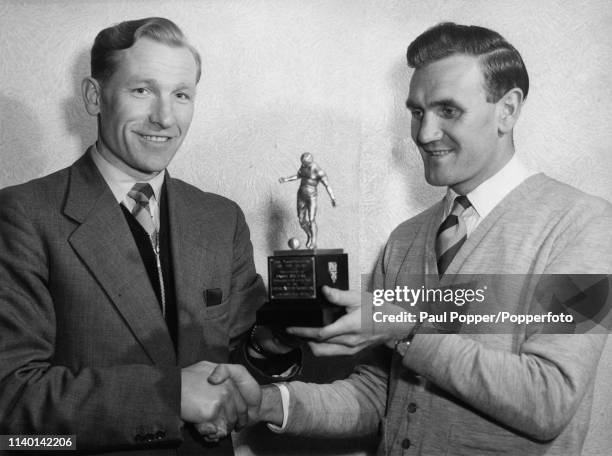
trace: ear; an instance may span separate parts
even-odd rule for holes
[[[506,134],[511,133],[520,114],[524,98],[522,90],[519,88],[513,88],[507,92],[497,103],[498,127],[498,133],[500,137]]]
[[[91,77],[87,77],[82,80],[81,89],[83,98],[86,110],[90,115],[95,116],[99,114],[100,110],[100,105],[101,89],[100,85],[97,80]]]

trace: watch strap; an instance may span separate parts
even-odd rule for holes
[[[396,340],[394,346],[394,351],[400,355],[403,358],[406,354],[413,340],[421,325],[421,323],[416,323],[411,330],[408,335],[403,338]]]

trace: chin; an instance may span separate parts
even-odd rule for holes
[[[160,164],[146,163],[139,163],[134,166],[130,166],[134,169],[141,173],[146,174],[156,174],[164,170],[167,165]]]
[[[454,185],[451,181],[450,179],[440,176],[434,176],[427,174],[425,174],[425,179],[427,183],[433,186],[450,186]]]
[[[157,156],[159,157],[146,157],[146,160],[141,160],[138,164],[141,170],[148,172],[158,172],[164,170],[170,163],[172,157],[168,158],[167,157],[163,157]]]

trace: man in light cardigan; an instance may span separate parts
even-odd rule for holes
[[[445,286],[459,283],[459,274],[489,274],[496,299],[486,301],[486,314],[535,312],[538,278],[569,274],[609,274],[612,269],[612,205],[525,167],[515,155],[513,131],[529,88],[527,71],[519,52],[497,33],[485,28],[444,23],[425,31],[408,47],[408,65],[414,68],[407,105],[412,114],[411,133],[423,159],[426,181],[432,185],[449,187],[444,200],[398,226],[391,235],[373,273],[373,290],[391,290],[404,285]],[[408,322],[386,327],[386,333],[365,324],[372,297],[327,288],[328,299],[347,308],[347,315],[326,328],[293,328],[292,333],[311,339],[312,350],[319,355],[351,354],[371,345],[379,345],[368,363],[358,366],[350,377],[325,386],[295,382],[265,388],[262,419],[280,427],[280,432],[315,436],[346,437],[380,432],[379,455],[490,454],[579,455],[588,429],[595,372],[607,334],[559,334],[540,326],[513,325],[502,330],[491,325],[477,334],[445,332],[440,326]],[[402,308],[388,303],[382,308],[385,314],[399,313]]]

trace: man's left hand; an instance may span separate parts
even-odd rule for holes
[[[317,356],[353,355],[367,347],[383,343],[397,337],[394,331],[382,331],[383,328],[376,328],[371,321],[364,325],[362,314],[362,300],[365,305],[372,305],[372,293],[361,293],[353,291],[345,291],[324,286],[322,290],[326,297],[331,303],[345,307],[347,313],[330,325],[320,328],[294,327],[287,328],[287,333],[311,340],[308,343],[313,353]]]
[[[300,345],[300,340],[285,333],[280,332],[280,330],[271,328],[266,326],[256,325],[251,336],[254,342],[264,349],[267,353],[277,355],[285,354],[294,350]]]

